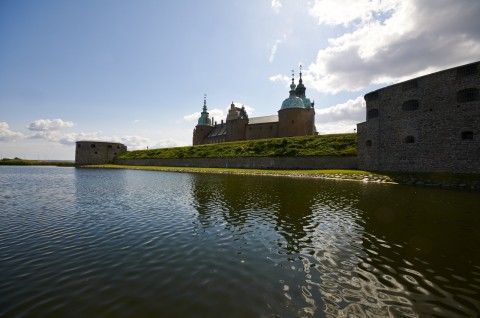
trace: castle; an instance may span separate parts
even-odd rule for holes
[[[363,170],[394,171],[480,173],[480,61],[423,76],[373,91],[365,95],[366,107],[366,121],[357,125],[358,139],[358,167]]]
[[[218,124],[211,119],[207,110],[206,97],[204,100],[203,110],[193,133],[193,145],[217,143],[235,141],[297,136],[315,135],[317,133],[315,125],[315,115],[314,104],[305,94],[306,88],[303,83],[302,76],[302,72],[300,71],[299,85],[295,85],[293,74],[289,97],[284,100],[277,115],[249,118],[247,113],[244,107],[236,107],[232,101],[225,123],[222,121]]]
[[[467,173],[480,173],[480,62],[475,62],[419,77],[376,90],[365,95],[366,107],[366,121],[357,125],[357,157],[353,159],[355,164],[349,163],[349,169],[356,167],[361,170],[374,171],[440,172]],[[249,118],[245,108],[239,108],[232,103],[225,122],[218,124],[209,118],[205,98],[202,112],[193,134],[193,145],[211,143],[281,137],[311,135],[316,134],[314,105],[305,95],[305,90],[300,73],[299,85],[295,85],[293,77],[289,97],[285,99],[277,115],[253,118]],[[113,163],[114,158],[127,150],[123,144],[109,142],[77,141],[75,164],[80,165],[87,164]],[[206,166],[229,166],[224,161],[215,163],[211,159]],[[294,161],[290,165],[295,168],[301,158],[290,158]],[[181,159],[177,159],[175,165],[188,165]],[[311,159],[317,163],[321,158]],[[271,163],[268,167],[277,167]]]

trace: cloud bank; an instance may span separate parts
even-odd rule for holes
[[[316,122],[315,122],[317,130],[320,134],[341,133],[352,133],[356,128],[356,124],[365,121],[365,110],[366,104],[362,95],[359,97],[349,100],[344,103],[339,104],[329,107],[320,109],[316,109]]]
[[[10,130],[9,124],[5,122],[0,122],[0,141],[7,142],[11,142],[20,139],[24,138],[25,136],[21,133]]]
[[[319,50],[315,61],[304,70],[304,82],[311,88],[321,92],[334,94],[343,91],[357,91],[373,84],[390,84],[443,69],[478,60],[480,49],[480,1],[476,0],[316,0],[308,13],[321,24],[344,31],[339,36],[328,39],[328,46]],[[272,76],[271,80],[278,80],[280,76]]]
[[[39,119],[29,124],[28,129],[34,131],[53,131],[58,130],[64,128],[70,128],[74,126],[74,123],[70,121],[65,121],[61,119]]]

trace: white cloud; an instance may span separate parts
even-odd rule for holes
[[[286,40],[287,36],[286,34],[283,34],[281,38],[276,40],[271,49],[271,52],[269,58],[269,63],[273,63],[278,47],[278,46]]]
[[[200,112],[197,112],[190,114],[183,117],[186,121],[190,122],[194,122],[198,120],[201,115],[201,113]]]
[[[278,0],[272,0],[271,2],[271,6],[273,10],[277,12],[281,9],[282,5],[280,1]]]
[[[6,141],[4,142],[14,141],[19,139],[24,138],[24,135],[22,133],[11,131],[9,125],[5,122],[0,122],[0,141]]]
[[[355,99],[349,100],[345,103],[339,104],[326,108],[316,109],[316,125],[317,129],[320,134],[353,132],[356,128],[356,124],[365,120],[365,102],[363,97],[360,96]]]
[[[345,27],[345,32],[339,36],[328,40],[328,46],[319,50],[316,60],[304,71],[304,82],[319,92],[336,93],[343,91],[354,91],[362,89],[372,84],[388,84],[447,68],[478,60],[478,52],[480,52],[480,1],[474,0],[316,0],[310,11],[311,15],[318,19],[319,24]],[[272,80],[281,78],[274,75]]]
[[[65,121],[61,119],[39,119],[29,124],[28,129],[34,131],[51,131],[58,130],[62,128],[69,128],[74,126],[74,123],[70,121]]]

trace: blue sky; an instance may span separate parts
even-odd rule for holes
[[[291,69],[295,70],[298,81],[298,67],[302,64],[307,96],[315,101],[317,130],[322,133],[353,132],[356,123],[364,121],[365,115],[363,95],[372,90],[427,73],[480,60],[480,0],[204,0],[155,1],[151,0],[71,0],[2,0],[0,4],[0,157],[36,159],[74,159],[74,143],[78,140],[112,140],[125,143],[129,149],[190,145],[194,128],[203,104],[203,96],[207,93],[207,105],[211,115],[219,121],[225,117],[227,108],[232,101],[246,106],[250,117],[276,114],[283,100],[288,97]]]

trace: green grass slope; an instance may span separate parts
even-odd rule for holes
[[[176,158],[208,158],[231,157],[264,157],[268,156],[279,157],[310,156],[347,156],[356,155],[357,141],[357,134],[333,134],[331,135],[326,135],[299,137],[278,138],[214,144],[169,148],[130,151],[117,157],[119,159],[153,159]]]

